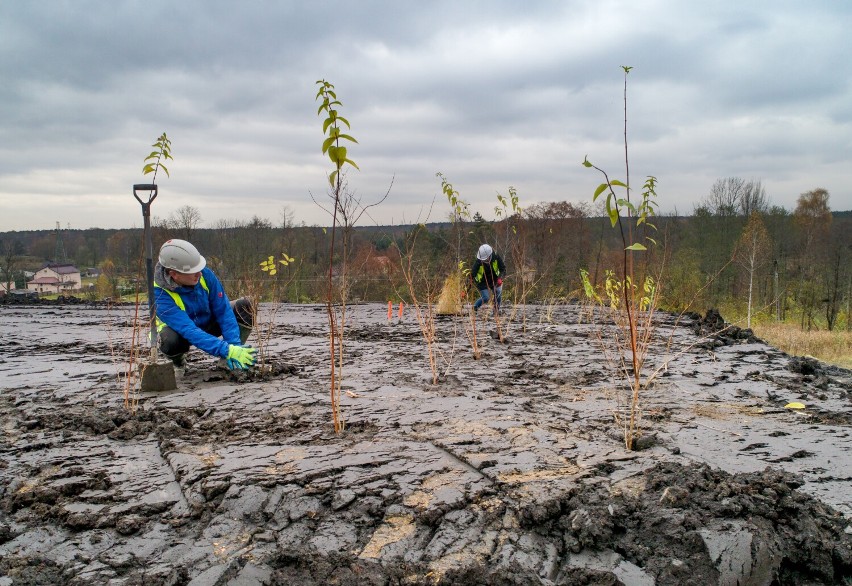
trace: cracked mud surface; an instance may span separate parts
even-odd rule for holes
[[[83,307],[0,307],[0,586],[31,584],[190,585],[299,584],[405,585],[448,584],[662,584],[852,584],[852,435],[852,373],[776,351],[744,331],[700,340],[705,324],[661,315],[660,339],[673,335],[673,345],[656,351],[656,364],[682,351],[644,393],[642,450],[627,453],[613,419],[615,378],[597,345],[597,328],[581,321],[578,307],[527,307],[527,329],[513,321],[502,343],[485,334],[494,323],[479,322],[483,357],[475,361],[461,331],[452,348],[454,319],[438,319],[443,376],[433,385],[422,338],[412,314],[388,324],[384,305],[350,306],[342,403],[347,430],[336,436],[331,426],[325,308],[314,306],[263,308],[277,324],[267,357],[274,374],[237,380],[215,369],[213,359],[195,351],[176,392],[140,395],[136,412],[127,411],[117,374],[123,367],[112,356],[128,339],[131,310]],[[803,412],[783,408],[791,400],[807,404]]]

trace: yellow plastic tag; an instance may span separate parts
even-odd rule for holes
[[[802,403],[798,402],[792,402],[785,405],[785,408],[792,409],[804,409],[805,407],[806,406]]]

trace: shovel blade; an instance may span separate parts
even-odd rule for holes
[[[140,372],[141,378],[140,387],[143,392],[162,392],[175,390],[177,387],[173,363],[168,360],[164,361],[149,361],[140,364]]]

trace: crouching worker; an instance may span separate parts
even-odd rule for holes
[[[220,365],[233,369],[247,369],[255,363],[255,348],[245,345],[253,326],[252,303],[244,297],[230,302],[220,281],[206,264],[205,259],[191,243],[176,238],[165,242],[160,249],[159,260],[154,269],[154,289],[160,351],[172,360],[176,368],[185,368],[185,353],[193,346],[211,355],[220,357]]]
[[[494,292],[494,306],[493,311],[495,315],[499,312],[502,302],[502,286],[506,268],[502,257],[494,251],[490,245],[482,244],[479,248],[471,270],[471,277],[480,294],[480,298],[474,303],[473,307],[476,312],[483,304],[487,304],[491,298],[491,292]]]

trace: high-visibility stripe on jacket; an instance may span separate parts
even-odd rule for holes
[[[154,287],[162,290],[170,296],[174,301],[177,307],[185,312],[186,308],[184,301],[178,293],[162,287],[158,284],[154,282]],[[157,316],[156,321],[158,332],[162,330],[167,324],[164,322]],[[202,274],[199,280],[199,282],[204,290],[209,293],[209,288]]]
[[[169,288],[172,283],[169,279],[165,269],[158,262],[154,272],[154,282],[160,286],[154,289],[157,315],[167,326],[200,350],[214,356],[227,357],[230,345],[241,344],[239,327],[229,300],[219,280],[209,267],[202,269],[199,281],[195,286],[180,286]],[[221,338],[210,334],[207,330],[214,321],[221,331]],[[200,286],[202,278],[207,286]],[[174,296],[180,297],[180,303]]]
[[[481,283],[484,277],[485,271],[485,264],[480,264],[479,269],[474,279],[476,283]],[[497,260],[495,258],[491,263],[492,272],[496,278],[500,276],[500,272]]]
[[[497,287],[496,282],[506,271],[505,264],[500,256],[494,251],[489,263],[481,261],[477,258],[473,263],[471,277],[476,288],[480,290]]]

